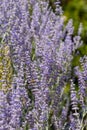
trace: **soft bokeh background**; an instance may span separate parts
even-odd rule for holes
[[[76,34],[80,23],[82,23],[83,27],[82,33],[81,36],[84,43],[84,45],[78,49],[74,58],[73,62],[73,66],[75,66],[79,64],[79,58],[85,56],[83,55],[87,55],[87,0],[61,0],[60,3],[61,1],[61,5],[63,10],[65,22],[65,24],[67,23],[69,19],[73,19],[74,29],[74,34]],[[54,12],[55,10],[55,4],[53,4],[57,1],[55,0],[49,0],[50,5],[52,8]]]
[[[87,35],[87,0],[60,0],[62,8],[63,8],[64,14],[66,18],[65,20],[67,21],[71,18],[72,18],[75,26],[75,33],[77,31],[80,21],[83,25],[83,30],[82,34],[83,38],[87,44],[87,37],[86,39]],[[50,4],[53,9],[54,12],[55,9],[55,4],[53,4],[57,1],[55,0],[49,0],[49,2]]]

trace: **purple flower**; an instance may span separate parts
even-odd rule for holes
[[[71,78],[70,90],[70,97],[71,108],[70,112],[73,117],[70,120],[72,126],[73,122],[74,117],[78,117],[78,100],[74,84],[72,80],[72,69],[71,65],[72,63],[73,55],[76,49],[82,44],[80,36],[80,32],[78,32],[78,36],[73,37],[73,33],[74,29],[73,24],[71,19],[65,27],[64,22],[62,16],[62,9],[57,1],[56,6],[55,14],[48,6],[50,5],[44,1],[33,0],[27,1],[29,0],[4,0],[0,4],[0,36],[3,39],[2,44],[3,48],[5,43],[10,48],[9,53],[13,71],[11,76],[12,78],[11,87],[6,94],[0,90],[1,97],[0,100],[0,108],[2,120],[0,120],[2,130],[5,130],[5,127],[7,130],[26,129],[37,130],[41,129],[45,129],[52,126],[49,124],[49,120],[57,129],[63,130],[62,126],[66,124],[68,113],[68,109],[69,103],[65,100],[67,100],[66,95],[69,95],[64,93],[65,86],[70,83],[69,82]],[[86,83],[87,71],[87,58],[85,64],[82,59],[83,73],[78,72],[78,77],[80,93],[82,93],[82,98],[84,95],[84,88]],[[7,79],[5,85],[3,82],[3,88],[7,83]],[[53,114],[50,116],[51,110]],[[63,109],[61,108],[63,104]],[[59,112],[61,114],[59,117]],[[70,127],[73,127],[74,130],[74,126]]]

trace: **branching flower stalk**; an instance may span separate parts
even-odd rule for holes
[[[0,85],[0,130],[67,130],[65,129],[72,130],[82,130],[82,128],[86,128],[86,123],[84,119],[86,118],[86,113],[84,116],[84,111],[86,111],[87,100],[85,97],[86,93],[87,79],[87,56],[81,60],[82,72],[78,66],[76,69],[76,73],[72,74],[72,66],[71,68],[74,52],[83,44],[80,37],[81,29],[81,25],[77,36],[73,36],[74,31],[73,22],[74,21],[70,20],[65,27],[63,17],[63,12],[59,2],[56,2],[56,8],[55,13],[49,8],[49,4],[45,1],[35,0],[4,0],[0,2],[0,37],[3,39],[0,45],[0,55],[2,68],[0,70],[2,73],[2,77],[4,82]],[[78,83],[78,90],[75,90],[75,86],[74,79],[77,75]],[[83,114],[83,119],[80,119],[80,115],[81,109]],[[82,127],[83,123],[85,125]],[[0,81],[2,82],[2,78]]]

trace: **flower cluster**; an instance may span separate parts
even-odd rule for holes
[[[80,121],[79,116],[80,118],[79,109],[84,111],[84,107],[86,107],[86,98],[85,100],[87,81],[87,58],[81,60],[82,67],[82,71],[78,68],[75,69],[76,71],[73,77],[72,74],[72,65],[73,55],[76,49],[82,45],[82,42],[80,36],[80,30],[77,36],[73,36],[74,29],[72,20],[69,21],[65,27],[63,17],[61,6],[60,8],[59,2],[56,2],[56,9],[54,14],[50,8],[49,9],[49,4],[44,0],[43,1],[37,0],[4,0],[0,2],[0,32],[1,42],[0,49],[4,50],[4,47],[7,47],[6,56],[0,54],[1,61],[4,65],[1,80],[2,84],[0,84],[0,130],[61,130],[67,130],[65,129],[74,130],[80,130],[81,128]],[[74,82],[75,74],[78,78],[78,94],[76,91],[76,87]],[[70,89],[66,92],[67,88]],[[68,99],[70,95],[70,100]],[[6,66],[5,61],[7,64]]]

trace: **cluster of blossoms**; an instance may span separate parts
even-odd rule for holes
[[[62,11],[58,1],[56,4],[56,9],[54,14],[50,8],[49,9],[49,4],[44,0],[43,1],[37,0],[4,0],[0,2],[0,35],[1,39],[0,50],[0,57],[1,61],[0,66],[3,67],[3,71],[1,71],[0,80],[0,130],[80,130],[87,127],[84,119],[86,114],[86,107],[87,103],[86,99],[87,75],[87,57],[81,58],[81,68],[77,67],[72,70],[72,64],[73,56],[75,52],[82,44],[80,36],[80,27],[77,36],[73,36],[74,27],[71,19],[65,27],[64,23]],[[77,84],[75,84],[75,79],[77,79]],[[84,116],[84,118],[80,118],[80,116]],[[5,47],[7,49],[5,52]]]

